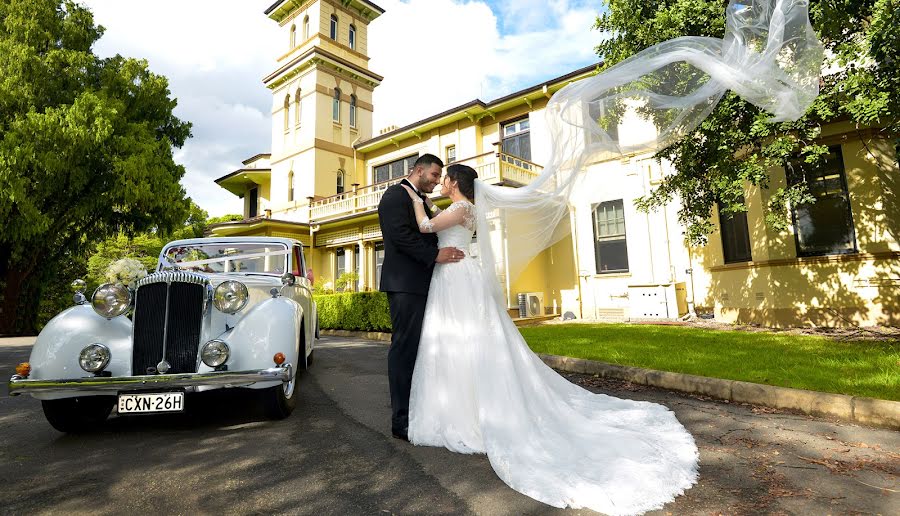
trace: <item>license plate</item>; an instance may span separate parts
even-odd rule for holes
[[[167,412],[180,412],[184,410],[184,392],[168,392],[166,393],[119,394],[118,399],[118,414],[125,414],[148,413]]]

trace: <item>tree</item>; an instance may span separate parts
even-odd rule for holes
[[[798,156],[809,163],[815,163],[824,155],[826,147],[815,143],[823,125],[842,119],[852,120],[859,127],[873,127],[887,135],[896,135],[900,130],[900,71],[897,59],[900,53],[900,25],[891,24],[894,13],[900,12],[900,0],[811,0],[810,19],[830,57],[828,64],[837,64],[841,71],[824,76],[821,94],[803,117],[796,122],[773,124],[765,122],[769,115],[731,93],[727,94],[708,118],[692,133],[679,142],[658,153],[657,157],[671,160],[677,172],[639,201],[638,207],[647,210],[665,205],[676,196],[682,201],[678,219],[688,228],[688,237],[692,243],[703,244],[713,228],[710,215],[717,204],[722,203],[726,211],[744,211],[743,196],[745,181],[765,188],[769,186],[768,167],[781,165]],[[656,43],[680,36],[706,36],[722,38],[725,27],[725,0],[607,0],[610,9],[596,20],[595,28],[614,35],[595,49],[608,67]],[[765,221],[778,229],[788,225],[788,203],[815,202],[802,184],[776,189],[770,197]]]
[[[0,3],[0,217],[4,221],[0,231],[0,334],[29,333],[35,328],[39,302],[44,293],[68,287],[59,284],[78,268],[85,269],[87,256],[97,242],[117,233],[133,234],[153,229],[164,233],[182,225],[190,206],[179,181],[185,170],[172,159],[173,147],[181,147],[190,135],[190,125],[172,114],[177,101],[171,98],[166,79],[149,71],[147,62],[118,56],[101,59],[90,50],[105,29],[95,25],[90,11],[71,0],[5,0]]]
[[[238,214],[228,214],[223,216],[213,217],[207,219],[207,227],[216,224],[227,222],[239,221],[243,220],[243,216]]]

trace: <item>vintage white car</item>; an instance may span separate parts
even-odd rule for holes
[[[10,395],[29,394],[41,400],[46,418],[55,429],[68,433],[88,430],[103,422],[115,406],[119,415],[184,411],[186,393],[233,387],[256,389],[268,416],[277,419],[288,417],[296,405],[295,385],[298,369],[311,366],[318,319],[301,243],[291,239],[262,237],[227,237],[171,241],[162,249],[156,271],[139,280],[133,290],[120,284],[104,284],[97,288],[89,301],[83,294],[84,282],[76,281],[75,305],[53,318],[37,337],[28,362],[19,365],[9,384]]]

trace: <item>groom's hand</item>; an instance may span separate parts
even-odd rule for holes
[[[446,247],[440,249],[438,254],[435,260],[436,263],[451,263],[458,262],[465,257],[465,253],[457,248],[451,247]]]

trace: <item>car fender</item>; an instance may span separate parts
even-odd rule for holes
[[[84,347],[96,343],[102,344],[109,348],[111,357],[106,370],[114,376],[130,376],[132,360],[132,323],[125,315],[107,319],[97,314],[89,304],[74,306],[65,310],[49,321],[37,337],[30,356],[31,371],[29,379],[65,379],[89,377],[93,375],[85,371],[79,366],[79,354]]]
[[[256,305],[247,313],[242,318],[233,329],[219,337],[229,345],[230,357],[226,363],[230,371],[239,371],[270,368],[276,366],[273,358],[276,353],[283,353],[286,357],[285,364],[292,364],[295,374],[302,359],[298,347],[303,316],[303,309],[296,301],[283,297],[268,299]],[[268,382],[252,385],[253,389],[271,386]],[[201,362],[200,372],[213,370]]]

